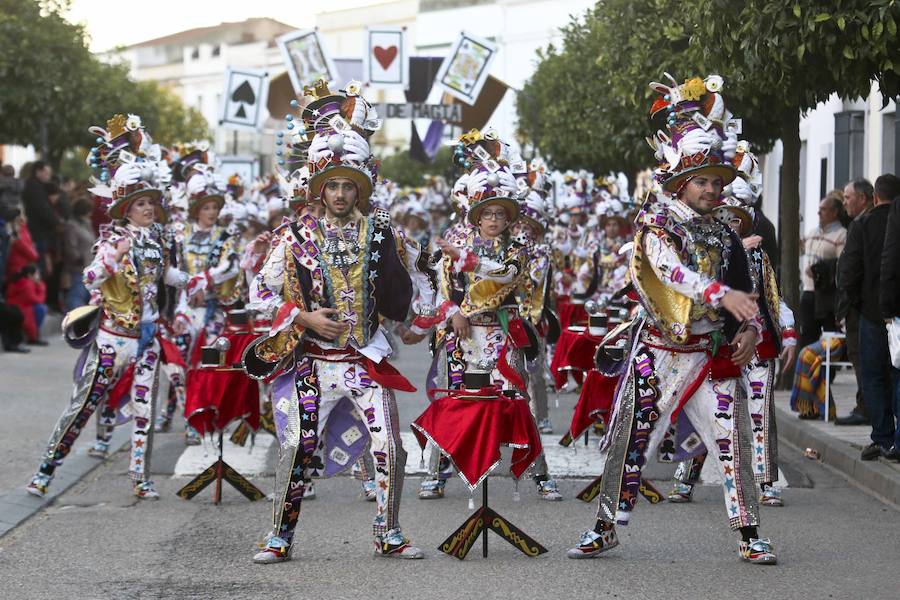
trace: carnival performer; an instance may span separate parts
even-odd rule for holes
[[[150,161],[142,161],[137,155],[144,134],[140,119],[135,115],[116,115],[107,122],[106,129],[93,126],[90,130],[99,140],[89,159],[92,168],[101,175],[92,191],[99,196],[111,198],[106,210],[113,221],[100,235],[92,262],[84,271],[84,282],[96,305],[77,309],[67,316],[63,326],[68,338],[88,346],[80,358],[72,397],[53,431],[38,471],[26,489],[33,495],[44,496],[54,475],[92,414],[100,406],[133,419],[129,471],[136,496],[141,499],[155,499],[159,497],[150,478],[153,419],[160,349],[157,333],[160,316],[159,293],[165,284],[185,288],[190,296],[202,293],[206,282],[176,269],[169,261],[169,245],[157,220],[164,216],[157,172]],[[118,397],[127,395],[127,401],[120,406]]]
[[[797,334],[794,329],[793,313],[781,298],[777,286],[774,270],[761,245],[761,237],[752,234],[755,215],[752,207],[761,191],[761,176],[757,160],[750,152],[746,142],[739,142],[734,161],[739,176],[725,190],[726,198],[715,212],[716,218],[733,228],[742,238],[749,257],[755,292],[759,295],[759,306],[765,328],[754,357],[743,369],[741,381],[747,400],[752,423],[753,449],[753,474],[760,487],[760,503],[769,506],[783,506],[781,490],[773,484],[778,478],[776,429],[774,403],[774,385],[776,373],[776,356],[787,367],[792,366],[796,355]],[[691,502],[694,487],[698,482],[707,453],[680,463],[675,475],[675,485],[667,499],[677,503]]]
[[[513,227],[514,234],[525,242],[527,254],[529,258],[527,268],[529,280],[521,291],[520,310],[535,328],[537,350],[530,359],[527,355],[525,364],[528,375],[528,390],[532,411],[540,433],[553,433],[553,426],[549,417],[547,387],[547,344],[546,339],[549,305],[552,288],[552,251],[546,239],[549,218],[547,203],[548,182],[542,161],[535,159],[530,166],[528,174],[529,189],[527,195],[520,202],[520,215]],[[546,472],[546,468],[538,468],[538,472]]]
[[[486,136],[474,130],[463,135],[455,154],[457,163],[467,169],[468,220],[471,227],[465,236],[457,236],[453,242],[443,239],[436,240],[443,256],[438,264],[439,290],[438,328],[434,339],[435,357],[429,375],[428,389],[462,389],[465,372],[488,373],[492,381],[502,381],[505,388],[528,392],[523,349],[526,345],[536,350],[522,321],[517,298],[528,277],[526,266],[528,256],[524,244],[510,237],[510,226],[519,217],[518,184],[509,162],[501,156],[504,144],[492,133]],[[451,473],[449,459],[437,448],[432,448],[429,464],[429,477],[420,484],[419,497],[423,499],[443,498],[446,482]],[[547,475],[545,461],[538,461],[534,477],[540,497],[549,500],[561,499],[556,482]]]
[[[413,390],[409,382],[386,362],[392,351],[378,323],[381,317],[403,322],[411,306],[425,328],[417,329],[416,322],[404,342],[417,343],[428,332],[427,315],[434,312],[434,290],[427,273],[427,259],[416,244],[394,228],[384,210],[365,216],[376,175],[366,137],[379,125],[373,108],[359,95],[360,85],[352,81],[343,92],[333,92],[322,82],[304,91],[315,99],[302,109],[316,118],[309,123],[316,133],[308,149],[311,191],[324,202],[325,216],[317,220],[310,215],[276,229],[268,255],[252,286],[249,307],[272,317],[271,331],[244,356],[248,373],[254,373],[253,363],[275,366],[283,361],[288,367],[274,381],[276,427],[281,444],[276,473],[273,528],[253,562],[272,563],[289,560],[306,482],[310,476],[340,472],[354,463],[368,447],[376,472],[376,513],[373,526],[376,555],[412,559],[424,556],[402,533],[398,519],[406,453],[402,447],[394,389]]]
[[[746,255],[738,235],[711,216],[724,187],[734,179],[735,172],[722,153],[735,150],[736,137],[726,136],[731,118],[721,93],[723,79],[713,74],[705,79],[693,78],[680,85],[650,84],[664,96],[655,101],[650,115],[666,112],[669,133],[658,132],[652,140],[660,166],[656,174],[666,195],[650,196],[639,217],[630,266],[632,286],[644,309],[644,318],[635,320],[631,331],[632,339],[616,394],[610,430],[604,440],[605,462],[595,526],[583,534],[579,544],[568,551],[569,558],[592,558],[618,545],[615,523],[628,524],[639,491],[641,472],[648,458],[659,450],[661,460],[678,460],[707,449],[715,455],[723,482],[723,492],[730,528],[740,531],[739,557],[753,563],[775,563],[776,557],[771,542],[758,536],[759,508],[752,468],[750,421],[739,380],[742,367],[751,362],[762,328]]]

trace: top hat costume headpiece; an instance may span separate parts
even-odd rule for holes
[[[734,167],[726,161],[723,151],[723,143],[726,131],[740,122],[731,119],[721,92],[725,84],[721,76],[711,75],[703,79],[695,77],[679,85],[672,76],[665,72],[672,85],[651,81],[650,88],[663,95],[656,99],[650,109],[650,117],[666,114],[666,132],[658,130],[655,135],[647,140],[655,152],[660,164],[656,174],[664,190],[676,194],[687,181],[702,174],[721,177],[723,186],[729,184],[735,177]]]

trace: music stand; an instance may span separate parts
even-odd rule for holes
[[[488,530],[492,530],[515,548],[527,556],[535,557],[547,552],[546,548],[489,506],[488,497],[490,468],[479,472],[482,490],[482,505],[460,525],[438,548],[442,552],[461,560],[465,558],[479,536],[483,534],[482,543],[482,556],[488,557]],[[442,448],[435,438],[435,431],[427,431],[434,413],[440,411],[442,401],[491,402],[523,402],[522,407],[527,413],[527,419],[521,418],[515,422],[519,425],[526,425],[531,428],[524,433],[539,447],[530,449],[534,454],[520,472],[513,472],[513,476],[521,476],[526,468],[533,462],[539,452],[540,438],[526,400],[515,390],[500,391],[497,387],[468,388],[474,379],[469,378],[466,382],[466,389],[453,391],[448,395],[433,402],[412,425],[421,446],[426,438],[445,453],[455,465],[461,476],[463,471],[454,459],[452,450]],[[479,477],[473,477],[462,477],[467,483],[474,480],[478,484]],[[498,409],[492,416],[499,417],[504,409]],[[517,445],[513,448],[521,449],[528,446]],[[510,409],[519,409],[517,405],[510,405]]]
[[[196,415],[204,413],[208,415],[210,410],[214,411],[210,422],[217,435],[218,459],[175,493],[184,500],[190,500],[215,481],[213,502],[216,506],[222,502],[222,482],[226,481],[250,501],[263,499],[266,495],[226,462],[223,457],[224,431],[226,423],[218,421],[222,414],[215,408],[202,407],[188,415],[192,418]],[[219,340],[212,346],[203,347],[201,367],[195,375],[195,379],[189,380],[188,386],[198,385],[196,375],[204,375],[204,380],[200,383],[207,383],[206,376],[225,376],[230,372],[244,372],[241,364],[233,359],[239,359],[250,339],[242,339],[239,332],[232,332],[235,334],[226,345],[217,345]],[[258,395],[254,401],[258,411]]]

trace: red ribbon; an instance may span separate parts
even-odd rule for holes
[[[416,392],[417,388],[385,359],[377,363],[364,356],[361,361],[371,379],[383,387],[400,391],[409,392]]]

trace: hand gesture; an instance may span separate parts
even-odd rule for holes
[[[459,339],[465,339],[469,338],[470,331],[470,327],[468,319],[460,313],[458,312],[451,317],[451,323],[455,333]]]
[[[738,332],[731,342],[733,348],[732,357],[732,362],[738,366],[742,367],[749,363],[755,353],[756,348],[757,336],[756,329],[749,327]]]
[[[758,306],[757,304],[758,294],[750,294],[736,290],[729,290],[723,297],[720,304],[739,321],[744,321],[754,318],[758,313]]]
[[[786,376],[795,363],[797,352],[797,345],[784,345],[779,357],[782,364],[782,377]]]
[[[272,237],[272,232],[267,231],[258,235],[254,240],[252,244],[253,246],[253,252],[257,254],[261,254],[266,252],[270,244]]]
[[[458,259],[460,255],[459,249],[455,247],[443,238],[437,238],[435,242],[445,255],[449,258],[454,261]]]
[[[121,260],[123,256],[129,252],[131,248],[131,241],[128,237],[124,237],[116,243],[115,250],[115,257],[117,262]]]
[[[336,317],[339,313],[336,309],[326,308],[321,308],[311,312],[302,312],[296,317],[295,322],[306,328],[311,329],[323,338],[330,341],[334,340],[342,333],[348,329],[348,324],[345,322],[336,322],[331,317]]]

